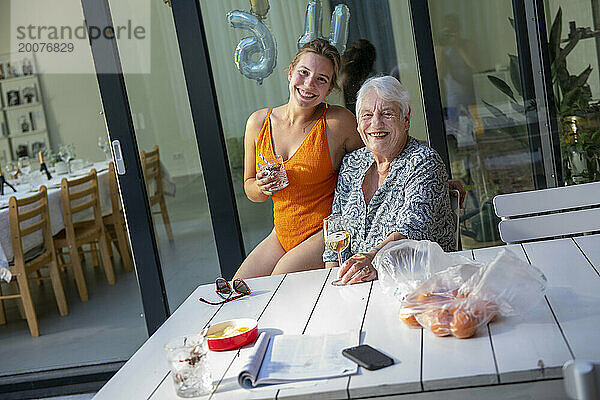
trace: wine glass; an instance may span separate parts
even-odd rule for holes
[[[22,183],[24,184],[28,183],[28,178],[29,174],[31,171],[31,161],[28,156],[22,156],[18,158],[17,164],[19,169],[23,175],[23,178]]]
[[[106,137],[100,136],[99,135],[97,144],[98,146],[104,154],[105,158],[105,162],[110,160],[110,149],[108,145],[108,141],[107,141]]]
[[[15,185],[16,183],[16,177],[15,175],[18,170],[17,165],[13,162],[9,161],[5,166],[4,170],[6,174],[5,173],[5,178],[11,185]]]
[[[338,214],[333,214],[323,220],[323,229],[325,241],[325,247],[332,251],[337,252],[339,266],[341,267],[343,262],[342,257],[342,252],[350,245],[350,234],[349,234],[346,222],[342,216]],[[335,285],[341,281],[339,279],[331,283]]]

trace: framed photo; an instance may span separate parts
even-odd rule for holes
[[[17,90],[12,90],[7,92],[6,97],[7,95],[7,104],[9,107],[12,106],[17,106],[21,104],[20,95],[19,91]]]
[[[33,74],[34,70],[33,69],[33,65],[29,58],[24,58],[22,62],[22,71],[24,76]]]
[[[24,104],[36,103],[37,101],[36,90],[34,86],[29,86],[31,87],[24,87],[21,91],[21,97],[23,101]]]

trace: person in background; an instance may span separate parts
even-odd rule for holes
[[[332,207],[332,214],[340,214],[344,217],[350,237],[351,257],[339,268],[338,275],[343,283],[350,284],[376,279],[377,273],[371,264],[375,255],[388,242],[406,238],[418,240],[426,239],[439,243],[446,252],[455,249],[455,219],[450,205],[448,179],[445,166],[436,151],[410,137],[408,133],[410,125],[410,106],[408,93],[396,78],[389,76],[367,79],[357,94],[356,113],[359,134],[365,146],[345,156],[342,162]],[[322,258],[327,268],[339,265],[335,253],[325,248]]]
[[[344,99],[347,109],[354,113],[356,102],[356,95],[363,83],[373,72],[373,67],[376,60],[376,50],[372,43],[365,39],[359,39],[348,46],[341,59],[342,63],[340,78],[341,85],[343,90]]]

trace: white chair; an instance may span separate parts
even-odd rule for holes
[[[593,182],[584,184],[524,192],[499,195],[493,199],[494,208],[497,215],[502,219],[499,224],[500,238],[507,243],[512,243],[552,237],[576,235],[588,232],[600,231],[600,187],[600,182]]]
[[[449,192],[451,192],[450,199],[451,207],[456,216],[456,233],[455,231],[456,246],[455,250],[459,250],[460,232],[460,214],[461,210],[459,206],[460,200],[460,192],[456,189],[454,189]]]
[[[565,363],[562,370],[563,374],[566,393],[571,399],[582,400],[595,400],[600,398],[600,363],[580,360],[570,360]]]

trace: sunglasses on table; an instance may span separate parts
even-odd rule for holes
[[[228,281],[223,278],[217,278],[215,282],[216,286],[216,293],[224,299],[224,300],[217,302],[212,302],[202,298],[198,299],[202,302],[212,305],[219,305],[239,298],[252,293],[248,285],[241,279],[235,279],[233,282],[233,289]],[[239,293],[236,295],[232,297],[233,293]]]

